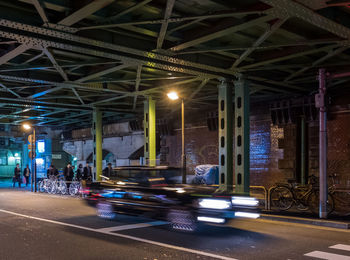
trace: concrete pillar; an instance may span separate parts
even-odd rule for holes
[[[244,195],[249,195],[250,176],[250,122],[249,118],[250,112],[250,105],[249,88],[247,83],[244,79],[240,79],[234,83],[235,85],[235,178],[235,186],[236,184],[235,192]]]
[[[93,144],[93,160],[94,174],[94,178],[97,182],[101,180],[102,170],[102,130],[102,113],[99,108],[94,108],[93,113],[93,124],[92,128]]]
[[[228,83],[223,79],[218,87],[219,95],[218,106],[219,131],[218,129],[219,139],[219,190],[222,191],[228,191],[228,192],[233,190],[233,127],[232,94],[232,85]]]
[[[146,163],[150,166],[156,166],[156,117],[155,102],[150,96],[144,103],[144,156]]]

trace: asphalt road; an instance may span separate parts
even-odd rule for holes
[[[34,194],[27,191],[0,189],[0,259],[114,259],[243,259],[335,259],[350,260],[350,231],[304,225],[261,220],[234,220],[226,227],[208,226],[196,233],[184,233],[172,231],[166,223],[148,219],[126,216],[119,216],[113,221],[98,218],[94,209],[85,205],[83,201],[77,198],[64,197],[44,194]]]

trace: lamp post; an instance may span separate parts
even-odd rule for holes
[[[182,172],[182,183],[185,184],[186,184],[186,161],[185,146],[184,137],[185,139],[184,130],[185,130],[184,127],[185,127],[184,122],[184,100],[182,97],[181,102],[181,144],[181,150]],[[180,98],[179,97],[177,93],[173,91],[167,94],[168,98],[172,100],[176,100]]]
[[[36,159],[35,161],[36,153],[36,136],[35,127],[32,126],[28,124],[24,124],[23,127],[25,130],[29,130],[32,129],[33,131],[32,145],[32,149],[31,158],[33,167],[32,169],[31,186],[31,190],[33,193],[33,178],[34,180],[34,192],[37,192],[37,180],[36,163]]]

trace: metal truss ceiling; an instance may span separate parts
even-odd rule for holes
[[[328,71],[343,69],[349,71],[350,11],[347,5],[335,4],[331,1],[275,0],[243,0],[231,1],[211,0],[205,1],[185,0],[93,0],[89,1],[43,0],[0,0],[0,123],[17,124],[30,120],[33,124],[63,127],[77,127],[91,124],[91,117],[94,106],[102,109],[105,121],[128,120],[142,115],[143,101],[150,96],[154,98],[161,113],[176,109],[169,106],[164,94],[170,89],[177,89],[185,99],[189,109],[209,109],[217,104],[217,87],[221,79],[234,80],[238,77],[243,77],[250,81],[251,102],[291,96],[306,95],[316,90],[315,76],[317,68],[326,67]],[[334,80],[333,85],[347,84],[347,79]]]

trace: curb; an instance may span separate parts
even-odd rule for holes
[[[350,223],[337,221],[328,220],[316,219],[305,218],[288,216],[280,216],[264,214],[260,214],[260,219],[271,220],[285,222],[295,223],[312,225],[319,226],[335,228],[342,229],[350,229]]]

